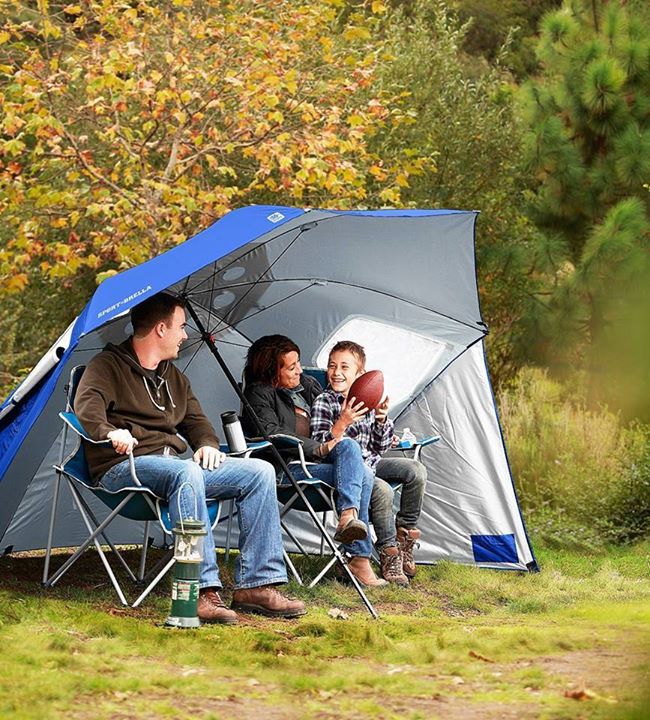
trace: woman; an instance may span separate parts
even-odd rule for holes
[[[244,374],[245,385],[244,394],[259,419],[266,434],[271,435],[281,433],[291,435],[301,440],[307,460],[321,463],[310,468],[311,475],[337,489],[336,499],[339,521],[334,539],[344,544],[346,550],[352,557],[348,567],[362,585],[370,587],[385,585],[385,581],[377,579],[370,564],[371,544],[368,528],[368,508],[374,480],[373,472],[364,464],[358,444],[349,438],[319,443],[309,437],[310,410],[312,402],[323,389],[315,379],[302,374],[299,348],[291,339],[281,335],[269,335],[256,340],[249,349]],[[245,433],[251,436],[260,435],[255,421],[245,413],[243,420]],[[292,468],[295,479],[305,479],[302,469]],[[350,407],[350,413],[361,417],[364,411]]]

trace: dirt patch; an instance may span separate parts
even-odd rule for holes
[[[233,693],[220,697],[201,697],[194,699],[179,697],[170,692],[158,693],[136,693],[118,692],[107,694],[102,697],[80,698],[77,703],[80,709],[66,714],[70,720],[95,720],[99,717],[108,720],[132,720],[136,717],[140,720],[160,720],[161,714],[160,705],[166,706],[163,717],[184,718],[240,718],[264,718],[270,720],[292,720],[297,717],[295,708],[270,705],[257,695],[265,694],[260,685],[254,687],[256,696],[247,696],[245,689],[233,687]],[[174,709],[173,715],[169,711],[170,707]]]
[[[281,703],[266,699],[277,693],[277,686],[263,684],[254,679],[222,678],[214,681],[219,697],[179,697],[169,690],[143,693],[117,692],[77,700],[77,710],[67,715],[72,720],[93,720],[98,717],[114,720],[159,720],[161,705],[175,710],[169,717],[215,718],[267,718],[271,720],[296,720],[303,718],[322,720],[349,720],[369,716],[376,718],[411,717],[417,714],[428,719],[461,720],[534,720],[545,705],[564,703],[564,717],[588,718],[597,705],[622,701],[630,688],[643,680],[639,670],[648,659],[641,651],[622,647],[616,650],[599,648],[509,663],[489,663],[476,656],[473,660],[484,665],[479,676],[471,680],[455,676],[430,674],[432,689],[431,695],[398,696],[375,692],[310,691],[285,695]],[[497,678],[503,681],[512,678],[512,684],[530,695],[530,700],[503,701],[477,700],[476,695],[493,689]],[[543,671],[545,680],[542,689],[532,685],[522,688],[522,681],[514,679],[517,673],[529,669]],[[564,697],[565,690],[582,685],[594,695],[589,701],[580,702]],[[201,667],[170,667],[170,671],[182,676],[206,673]],[[398,669],[405,674],[422,673],[422,668],[404,666]],[[377,665],[377,673],[394,673],[395,667]]]

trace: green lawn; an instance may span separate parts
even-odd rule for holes
[[[638,719],[650,717],[650,583],[648,543],[597,555],[550,551],[539,553],[542,572],[534,575],[481,570],[445,564],[423,569],[410,589],[375,590],[372,596],[382,619],[372,621],[352,591],[331,580],[310,591],[292,586],[292,591],[309,602],[310,613],[298,621],[272,621],[248,616],[236,627],[204,627],[197,631],[166,630],[161,625],[169,608],[166,582],[139,610],[123,609],[102,576],[97,556],[90,552],[59,588],[45,592],[39,587],[42,557],[3,557],[0,561],[3,582],[0,594],[0,717],[5,718],[320,718],[567,718]],[[330,617],[331,608],[343,609],[348,619]],[[230,579],[233,568],[227,567],[223,576]]]

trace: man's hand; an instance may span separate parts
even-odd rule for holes
[[[108,433],[107,437],[111,442],[115,451],[119,454],[128,454],[132,452],[134,448],[138,443],[137,439],[133,437],[127,429],[117,429]]]
[[[203,446],[194,453],[193,458],[194,461],[201,465],[202,468],[209,470],[215,470],[226,457],[219,449],[209,446]]]
[[[375,408],[375,416],[376,422],[383,425],[385,422],[388,415],[389,407],[389,398],[387,397]]]

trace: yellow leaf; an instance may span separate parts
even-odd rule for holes
[[[6,32],[7,31],[3,31],[1,32],[0,33],[0,44],[3,44],[10,40],[11,36],[10,33]]]
[[[373,0],[371,7],[373,13],[378,14],[384,14],[387,10],[386,6],[379,0]]]
[[[365,121],[364,118],[357,114],[354,114],[349,116],[347,121],[350,127],[356,127],[360,125],[363,125]]]
[[[6,283],[5,286],[8,291],[12,293],[19,292],[23,290],[27,284],[28,279],[26,273],[23,273],[12,276]]]
[[[344,38],[349,41],[360,40],[369,40],[371,37],[370,31],[367,28],[360,26],[353,27],[347,28],[343,34]]]
[[[80,5],[74,5],[70,4],[72,5],[68,5],[63,8],[64,12],[69,15],[78,15],[82,13],[82,9],[81,9]]]

